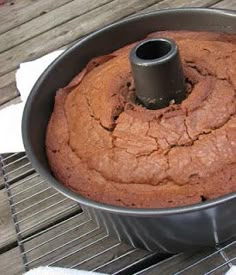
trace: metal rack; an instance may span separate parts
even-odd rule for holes
[[[25,271],[40,265],[56,266],[103,272],[109,274],[137,274],[141,275],[162,274],[224,274],[236,261],[236,239],[212,250],[195,253],[183,253],[175,255],[161,255],[157,253],[153,253],[139,249],[133,248],[111,237],[92,220],[88,213],[82,210],[78,204],[59,193],[37,174],[31,165],[25,153],[16,153],[3,156],[0,156],[0,161],[4,179],[5,187],[8,195],[11,212],[16,232],[18,245],[20,250]]]

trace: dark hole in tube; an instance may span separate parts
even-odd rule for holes
[[[170,42],[165,40],[158,40],[154,41],[149,41],[139,46],[136,50],[136,55],[138,58],[147,60],[156,59],[163,57],[168,54],[171,50],[172,46]]]

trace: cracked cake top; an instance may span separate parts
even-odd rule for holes
[[[48,126],[46,138],[46,149],[50,165],[56,177],[67,186],[82,195],[100,202],[130,207],[147,208],[171,207],[195,203],[236,191],[236,103],[235,99],[236,79],[236,35],[201,32],[177,31],[151,33],[148,37],[163,37],[173,39],[178,45],[187,85],[188,97],[180,104],[173,104],[165,108],[157,110],[148,110],[137,103],[129,59],[130,50],[135,44],[129,45],[110,54],[93,59],[80,74],[75,77],[68,86],[57,92],[54,109]]]

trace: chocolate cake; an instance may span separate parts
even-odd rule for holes
[[[180,206],[196,203],[236,191],[236,69],[236,35],[201,32],[178,31],[152,33],[148,37],[163,37],[173,39],[178,45],[186,81],[188,97],[180,104],[171,104],[165,108],[157,110],[146,109],[136,99],[129,57],[130,50],[135,44],[126,46],[110,54],[93,59],[66,87],[59,90],[56,95],[54,109],[48,125],[46,137],[46,150],[50,166],[56,178],[69,188],[83,196],[99,202],[115,205],[140,208],[156,208]]]

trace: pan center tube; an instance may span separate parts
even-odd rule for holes
[[[136,90],[136,94],[138,98],[147,109],[159,109],[164,108],[174,103],[179,104],[186,98],[186,93],[185,80],[184,76],[178,48],[176,44],[173,40],[164,38],[160,38],[156,39],[149,39],[140,43],[133,48],[130,53],[130,61]]]

